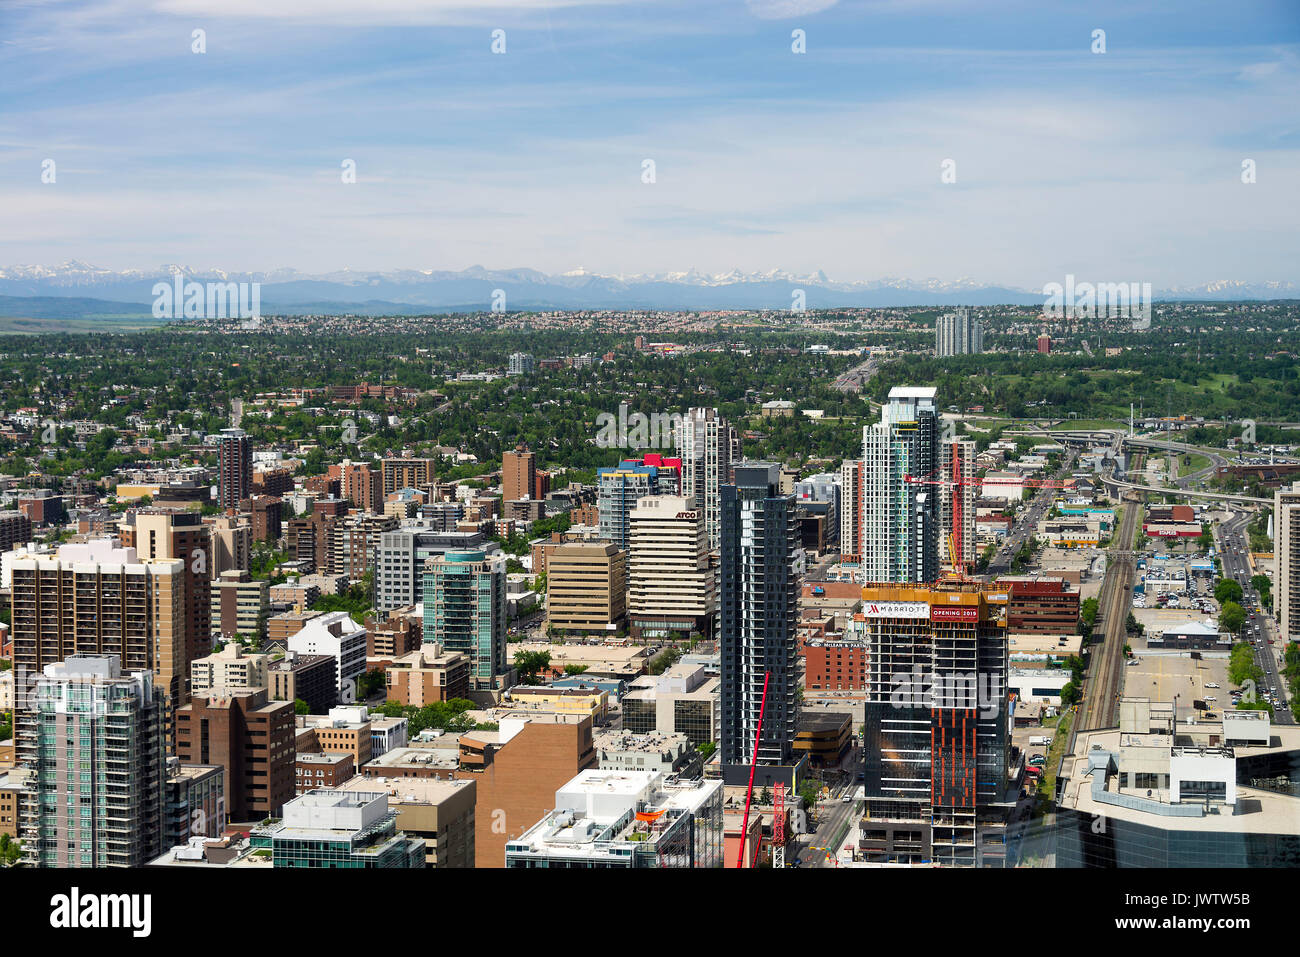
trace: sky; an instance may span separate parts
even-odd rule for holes
[[[6,0],[0,3],[0,266],[80,260],[116,270],[178,263],[194,269],[272,270],[527,268],[630,276],[679,271],[824,273],[833,280],[968,279],[1029,289],[1073,275],[1081,281],[1148,281],[1163,289],[1221,280],[1300,282],[1300,1],[1032,2],[912,0]],[[494,31],[504,31],[504,52],[493,52]]]

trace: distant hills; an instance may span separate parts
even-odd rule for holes
[[[193,281],[260,282],[263,314],[359,313],[364,314],[408,314],[487,310],[496,290],[504,290],[506,310],[646,309],[655,310],[788,310],[798,290],[802,290],[807,309],[858,307],[1036,305],[1046,298],[1036,291],[963,280],[955,281],[892,279],[850,282],[831,281],[821,271],[805,276],[784,272],[704,274],[693,270],[655,275],[607,276],[582,270],[552,275],[529,269],[492,270],[476,266],[461,271],[397,270],[376,272],[338,271],[314,276],[289,269],[243,273],[165,265],[152,270],[113,271],[73,260],[57,266],[19,266],[0,268],[0,315],[46,318],[150,316],[156,282],[171,282],[177,271]],[[1300,298],[1300,286],[1289,281],[1258,283],[1223,280],[1188,287],[1154,290],[1155,300],[1265,300]]]

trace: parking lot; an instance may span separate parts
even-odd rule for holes
[[[1142,697],[1155,701],[1172,702],[1177,695],[1180,716],[1190,714],[1193,700],[1205,700],[1216,715],[1229,701],[1230,688],[1227,678],[1228,661],[1226,657],[1193,659],[1186,653],[1147,654],[1135,649],[1138,663],[1124,667],[1125,678],[1122,693],[1126,697]],[[1217,688],[1207,687],[1217,683]]]

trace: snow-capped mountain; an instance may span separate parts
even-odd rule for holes
[[[579,267],[555,275],[528,268],[490,269],[479,264],[462,270],[402,269],[379,271],[338,270],[314,275],[287,268],[249,273],[168,263],[151,270],[112,270],[73,260],[56,266],[22,265],[0,268],[0,296],[97,299],[146,307],[153,301],[153,285],[179,274],[196,281],[259,282],[264,311],[307,312],[353,309],[404,312],[486,309],[497,289],[504,290],[508,309],[788,309],[795,290],[803,290],[807,308],[1032,304],[1043,302],[1042,292],[963,277],[953,280],[886,277],[871,280],[835,281],[819,270],[805,275],[778,269],[748,273],[737,268],[713,275],[694,269],[654,274],[604,275]],[[1197,285],[1156,290],[1153,298],[1222,300],[1299,298],[1300,288],[1292,281],[1247,282],[1236,280],[1217,280]]]

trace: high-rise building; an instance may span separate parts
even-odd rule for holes
[[[676,436],[676,444],[681,460],[681,474],[680,495],[694,499],[704,514],[710,549],[715,551],[720,545],[719,489],[731,480],[730,473],[738,438],[728,421],[713,408],[692,408],[683,417]]]
[[[502,477],[503,501],[507,502],[534,498],[538,485],[535,454],[521,445],[514,450],[503,452]]]
[[[383,495],[387,496],[406,488],[421,488],[434,482],[436,461],[430,458],[401,457],[382,459],[380,465]]]
[[[547,560],[547,626],[557,631],[589,634],[616,633],[621,626],[626,613],[626,553],[611,543],[587,542],[574,542],[557,545],[550,550]]]
[[[116,655],[125,672],[150,671],[156,679],[155,688],[172,702],[183,702],[188,674],[184,592],[185,563],[179,559],[140,559],[135,548],[123,548],[118,539],[100,539],[82,543],[60,545],[55,554],[17,553],[12,561],[12,618],[13,668],[18,675],[33,676],[73,655]],[[33,762],[35,743],[29,721],[30,702],[20,693],[15,700],[15,744],[18,763]]]
[[[330,467],[326,473],[332,476],[337,475],[340,481],[340,496],[350,501],[357,510],[363,512],[381,512],[383,508],[383,490],[382,467],[378,470],[373,469],[370,464],[350,461],[345,459],[342,463]]]
[[[269,700],[267,690],[262,689],[209,696],[197,696],[177,712],[176,754],[183,763],[222,766],[226,773],[224,789],[230,821],[244,822],[274,815],[294,794],[295,716],[293,702]]]
[[[26,862],[39,867],[138,867],[162,853],[166,804],[166,705],[148,669],[122,674],[118,655],[78,654],[45,666],[32,691],[31,760],[33,799],[24,803],[22,836]]]
[[[476,551],[453,551],[427,559],[424,568],[423,604],[424,608],[423,638],[426,645],[441,645],[447,652],[458,652],[468,657],[470,687],[476,691],[497,687],[501,676],[506,673],[506,572],[504,559]]]
[[[513,376],[530,374],[534,372],[535,368],[535,362],[534,358],[531,354],[520,352],[511,353],[508,359],[508,363],[507,374]]]
[[[196,697],[222,696],[237,692],[268,689],[267,654],[245,654],[238,642],[231,642],[220,651],[195,661],[191,666],[191,694]]]
[[[848,562],[857,562],[861,559],[863,535],[863,475],[864,463],[860,460],[845,460],[841,467],[841,502],[839,516],[840,525],[839,546],[842,560]]]
[[[252,525],[242,517],[218,516],[211,522],[210,537],[212,547],[211,564],[211,578],[219,578],[225,571],[248,571],[251,567],[251,554],[253,538]]]
[[[797,641],[796,637],[798,581],[794,568],[798,538],[794,495],[780,495],[780,466],[768,463],[741,463],[735,467],[735,483],[722,486],[720,497],[720,633],[722,698],[721,759],[727,783],[743,783],[753,758],[762,707],[761,737],[757,741],[757,762],[766,767],[765,780],[785,779],[788,786],[794,786],[790,775],[779,770],[791,766],[798,715]]]
[[[1274,548],[1276,565],[1274,601],[1277,609],[1282,644],[1300,640],[1300,481],[1285,489],[1279,488],[1275,493],[1273,521],[1274,525]]]
[[[1004,855],[1006,818],[1016,801],[1008,799],[1008,649],[1005,602],[994,601],[986,585],[976,582],[944,582],[931,587],[872,584],[863,587],[861,615],[854,618],[855,636],[865,642],[868,663],[864,729],[866,801],[862,849],[868,861],[896,863],[934,862],[954,866],[1000,865]]]
[[[940,516],[940,541],[938,546],[942,563],[951,563],[953,559],[948,550],[949,540],[955,550],[955,558],[969,573],[974,570],[977,550],[976,533],[976,507],[978,484],[975,474],[976,447],[973,441],[965,439],[948,439],[940,443],[940,485],[928,486],[938,493]]]
[[[864,427],[860,530],[861,580],[880,582],[929,582],[938,578],[939,496],[937,483],[941,481],[935,387],[894,387],[882,411],[881,422]]]
[[[687,637],[693,632],[711,638],[717,607],[715,572],[711,567],[704,517],[692,499],[679,496],[652,496],[639,499],[630,513],[629,553],[627,559],[628,592],[627,609],[630,633],[635,639]]]
[[[248,571],[230,570],[222,573],[210,585],[210,612],[212,641],[228,641],[239,635],[249,639],[266,637],[266,621],[269,611],[269,583],[265,580],[252,578]]]
[[[373,568],[375,555],[382,534],[397,529],[398,519],[390,515],[366,514],[351,514],[337,519],[328,526],[327,533],[328,555],[328,573],[332,575],[344,575],[354,581],[359,581]]]
[[[486,542],[486,536],[480,532],[444,531],[434,523],[417,526],[407,526],[379,533],[375,562],[375,605],[378,611],[387,612],[422,602],[424,565],[428,558],[450,551],[483,550],[491,554],[500,548],[495,542]]]
[[[971,316],[968,310],[962,306],[953,312],[939,316],[936,321],[936,356],[940,357],[969,354],[977,354],[983,352],[983,330],[979,320]]]
[[[184,616],[186,624],[186,665],[209,653],[211,648],[209,587],[213,574],[210,530],[197,512],[174,509],[145,509],[129,515],[120,528],[123,547],[134,547],[141,559],[176,559],[185,563],[184,590]],[[172,706],[179,707],[185,700],[177,700]]]
[[[218,445],[219,466],[218,471],[218,505],[223,508],[238,508],[241,501],[252,493],[252,450],[251,439],[240,428],[221,429]]]
[[[600,533],[601,538],[611,541],[621,549],[626,550],[629,543],[630,515],[638,500],[658,493],[658,469],[653,466],[640,465],[632,461],[623,461],[616,467],[598,469],[598,509]]]

